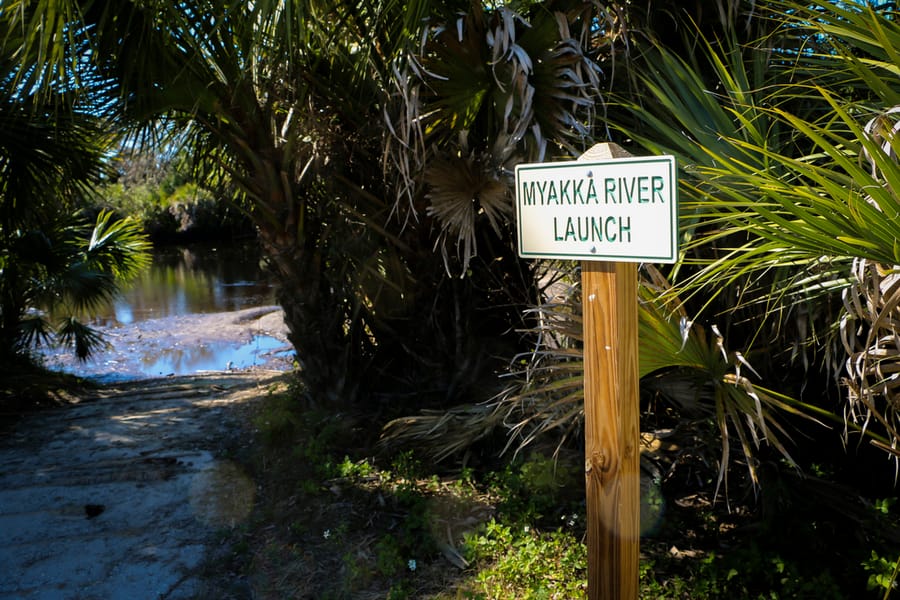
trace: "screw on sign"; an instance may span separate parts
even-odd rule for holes
[[[584,342],[585,458],[588,562],[588,595],[591,600],[638,599],[640,487],[639,483],[638,332],[637,265],[641,262],[674,263],[677,256],[677,186],[673,156],[634,157],[615,144],[596,144],[576,161],[519,165],[516,170],[516,195],[519,254],[525,258],[581,259]]]

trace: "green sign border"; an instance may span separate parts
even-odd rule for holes
[[[604,160],[567,161],[544,163],[519,164],[515,170],[515,196],[517,245],[518,255],[523,258],[532,259],[548,258],[565,260],[570,259],[604,261],[643,262],[652,262],[670,264],[677,262],[679,234],[678,219],[678,194],[677,163],[675,157],[670,155],[660,155],[649,157],[633,157]],[[670,218],[673,225],[670,231],[670,256],[632,256],[573,253],[549,253],[527,252],[523,251],[522,222],[519,195],[520,171],[552,170],[562,167],[605,167],[626,163],[668,163],[672,191]]]

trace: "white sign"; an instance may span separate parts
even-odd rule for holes
[[[518,223],[519,255],[524,258],[547,258],[636,262],[675,263],[677,259],[678,223],[676,166],[674,156],[654,156],[625,158],[596,161],[526,164],[516,167],[516,199]]]

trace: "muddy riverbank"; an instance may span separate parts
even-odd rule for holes
[[[222,371],[289,370],[293,364],[293,352],[288,340],[282,310],[276,306],[264,306],[235,311],[204,314],[190,314],[143,320],[124,325],[116,324],[97,327],[110,346],[83,362],[78,361],[70,350],[58,348],[44,348],[42,354],[45,365],[50,368],[107,382],[153,377],[160,377]]]

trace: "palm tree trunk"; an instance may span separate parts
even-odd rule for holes
[[[255,220],[268,265],[277,282],[277,301],[283,309],[290,341],[294,347],[309,401],[316,405],[331,406],[353,403],[358,391],[358,374],[350,367],[350,329],[346,327],[345,306],[349,299],[338,281],[331,281],[328,275],[330,269],[323,252],[328,241],[323,238],[321,225],[308,208],[315,203],[293,190],[288,178],[271,176],[282,171],[270,163],[258,173],[268,183],[265,202],[257,202]],[[333,256],[329,260],[341,260]]]

